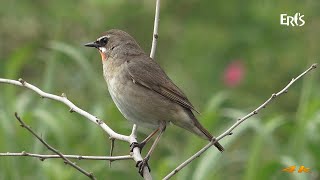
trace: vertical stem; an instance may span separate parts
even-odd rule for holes
[[[153,60],[155,57],[155,53],[157,45],[158,33],[159,16],[160,12],[160,0],[156,0],[156,5],[155,16],[154,23],[153,38],[151,51],[150,56]]]

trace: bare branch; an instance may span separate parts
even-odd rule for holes
[[[17,86],[24,87],[33,91],[40,95],[41,98],[46,98],[54,100],[61,102],[69,107],[72,111],[77,113],[83,116],[92,122],[101,127],[104,131],[108,133],[110,137],[116,139],[130,143],[137,142],[136,137],[136,128],[134,125],[133,132],[130,136],[126,136],[121,134],[119,134],[114,131],[101,120],[87,112],[81,109],[75,105],[64,95],[64,97],[51,94],[43,91],[37,87],[33,85],[28,83],[22,79],[20,77],[19,81],[8,79],[6,79],[0,78],[0,83],[12,84]],[[139,148],[137,146],[131,155],[133,159],[137,162],[142,160],[142,159]],[[144,174],[147,174],[143,177],[146,179],[152,179],[150,173],[146,167],[144,170]]]
[[[160,18],[159,20],[160,8],[160,0],[156,0],[156,6],[155,13],[154,26],[153,35],[152,46],[150,56],[153,60],[155,58],[155,54],[157,46],[157,40],[159,36],[158,35],[158,26],[159,22]]]
[[[215,139],[214,139],[208,144],[188,159],[181,164],[171,172],[165,177],[164,176],[163,180],[166,180],[172,177],[191,162],[198,157],[213,145],[220,140],[229,135],[234,134],[231,132],[243,122],[249,118],[257,114],[260,110],[264,108],[272,101],[277,97],[283,94],[284,93],[288,92],[289,87],[298,80],[309,72],[317,67],[317,64],[314,64],[311,66],[305,71],[295,78],[294,78],[281,90],[278,93],[272,94],[270,98],[268,99],[262,104],[257,108],[250,113],[243,117],[237,120],[230,128],[220,135]]]
[[[131,134],[129,135],[132,137],[136,138],[137,136],[137,128],[136,124],[134,124],[132,130]]]
[[[112,157],[113,156],[113,152],[114,148],[115,140],[114,138],[110,138],[111,143],[110,152],[110,156]],[[111,164],[113,160],[110,160],[109,163],[109,167],[111,167]]]
[[[133,149],[133,154],[136,154],[136,156],[133,156],[133,157],[136,162],[140,161],[144,160],[143,159],[140,153],[140,149],[137,147]],[[147,180],[152,180],[152,177],[149,171],[148,167],[144,167],[143,174],[144,179]]]
[[[125,160],[132,159],[132,157],[131,155],[117,156],[93,156],[75,155],[66,155],[64,154],[63,156],[70,159],[85,160],[106,160],[110,161],[121,160]],[[51,159],[62,158],[58,155],[48,155],[31,153],[23,151],[24,152],[17,153],[13,153],[9,152],[5,153],[0,153],[0,156],[4,156],[2,157],[8,156],[12,156],[31,157],[38,158],[42,161],[47,159]]]
[[[58,101],[63,103],[69,107],[72,111],[72,112],[76,112],[85,117],[92,122],[98,125],[113,138],[121,140],[126,141],[128,142],[130,138],[129,136],[122,135],[115,132],[101,120],[87,112],[81,109],[68,100],[64,93],[63,92],[63,96],[59,96],[47,93],[43,91],[37,87],[28,83],[22,79],[20,78],[17,82],[16,80],[4,79],[0,78],[0,83],[4,83],[11,84],[24,87],[34,91],[35,92],[40,95],[41,98],[46,98]]]
[[[15,113],[16,120],[17,119],[20,123],[21,127],[25,128],[26,129],[33,135],[45,146],[51,151],[53,152],[62,158],[66,164],[68,164],[77,170],[91,179],[95,180],[95,178],[92,173],[90,173],[85,170],[79,166],[72,162],[61,153],[57,150],[55,149],[51,146],[43,139],[33,131],[31,127],[24,123],[24,121],[19,117],[17,113]]]

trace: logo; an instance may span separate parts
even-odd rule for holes
[[[303,26],[305,23],[304,19],[303,21],[304,15],[300,14],[301,13],[297,13],[293,16],[290,16],[286,14],[280,14],[280,23],[281,25],[292,26]]]
[[[296,167],[295,164],[294,166],[290,166],[283,169],[281,170],[284,172],[292,173],[296,171]],[[310,172],[310,168],[306,168],[305,166],[300,166],[298,170],[297,171],[299,173],[308,173]]]

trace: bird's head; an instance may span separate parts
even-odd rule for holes
[[[121,30],[116,29],[112,29],[112,30],[107,31],[95,41],[84,44],[88,47],[93,47],[98,49],[100,53],[102,60],[107,60],[108,57],[113,54],[123,54],[128,53],[128,50],[133,49],[139,50],[141,49],[137,43],[135,41],[133,37],[132,37],[127,33]]]

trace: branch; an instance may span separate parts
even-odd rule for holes
[[[101,120],[100,119],[81,109],[75,105],[70,101],[69,101],[64,93],[60,96],[54,95],[43,91],[37,87],[33,85],[28,83],[22,79],[20,77],[19,81],[7,79],[0,78],[0,83],[12,84],[17,86],[24,87],[33,91],[40,95],[41,98],[46,98],[54,100],[62,103],[66,105],[70,108],[70,112],[75,112],[83,116],[92,122],[101,127],[104,131],[108,133],[110,137],[116,139],[130,143],[137,142],[135,133],[130,135],[131,136],[126,136],[115,132]],[[133,159],[137,162],[142,160],[142,159],[139,148],[137,147],[136,147],[131,155]],[[152,179],[147,167],[144,169],[145,179]]]
[[[143,160],[143,159],[140,152],[141,150],[137,147],[135,148],[134,148],[132,153],[136,154],[136,156],[133,156],[133,159],[137,162]],[[144,167],[143,172],[143,176],[145,180],[152,180],[152,177],[149,171],[148,167]],[[131,137],[135,139],[136,139],[137,135],[137,127],[134,123],[130,137]],[[135,141],[130,142],[132,143]]]
[[[92,122],[98,125],[113,138],[125,141],[129,142],[130,138],[129,136],[122,135],[115,132],[101,120],[100,119],[81,109],[68,100],[67,96],[66,96],[63,92],[61,96],[59,96],[47,93],[43,91],[37,87],[33,85],[28,83],[22,79],[20,78],[17,82],[16,80],[4,79],[0,78],[0,83],[4,83],[11,84],[24,87],[34,91],[35,92],[40,95],[41,98],[46,98],[58,101],[63,103],[69,107],[70,108],[70,112],[76,112],[81,115],[85,117]]]
[[[245,116],[239,119],[227,130],[215,139],[214,139],[208,144],[188,159],[181,164],[171,172],[165,177],[164,176],[163,180],[166,180],[172,177],[187,165],[202,154],[213,145],[220,140],[229,135],[233,135],[232,131],[242,123],[249,118],[257,114],[261,109],[266,108],[267,105],[277,97],[283,94],[288,92],[289,87],[298,80],[309,72],[317,67],[317,64],[314,64],[311,66],[305,71],[295,78],[294,78],[281,90],[277,93],[272,94],[270,98],[266,100],[266,101],[253,111]]]
[[[66,154],[62,155],[66,158],[72,159],[83,160],[106,160],[110,161],[121,160],[125,160],[132,159],[132,156],[130,155],[118,156],[92,156],[74,155],[64,155]],[[9,156],[14,156],[27,157],[31,157],[38,158],[42,161],[46,160],[47,159],[51,159],[62,158],[58,155],[48,155],[31,153],[23,151],[24,152],[17,153],[13,153],[9,152],[5,153],[0,153],[0,156],[6,157]]]
[[[16,120],[17,119],[20,123],[21,127],[25,128],[26,129],[33,135],[44,145],[51,151],[58,155],[59,157],[63,159],[66,164],[68,164],[77,170],[91,179],[95,180],[96,178],[92,175],[94,174],[90,173],[83,169],[79,166],[72,162],[68,159],[61,153],[57,150],[55,149],[46,142],[38,135],[31,129],[31,127],[24,123],[24,121],[19,117],[17,113],[15,113]]]
[[[155,57],[155,53],[157,46],[157,40],[159,36],[158,35],[158,26],[159,22],[160,18],[159,20],[160,8],[160,0],[156,0],[156,6],[155,13],[154,26],[153,35],[152,46],[150,56],[153,60]]]
[[[158,32],[159,17],[160,11],[160,0],[156,0],[156,4],[155,15],[154,24],[153,37],[151,50],[150,55],[151,58],[154,59],[157,46]],[[133,159],[137,162],[142,160],[141,154],[140,153],[140,149],[137,147],[133,149],[133,153],[137,155],[132,157],[135,158]],[[143,176],[145,180],[152,180],[152,177],[149,171],[148,167],[144,167],[143,172]],[[131,137],[135,139],[136,139],[137,135],[137,127],[134,123],[132,130],[132,132],[130,136]]]

